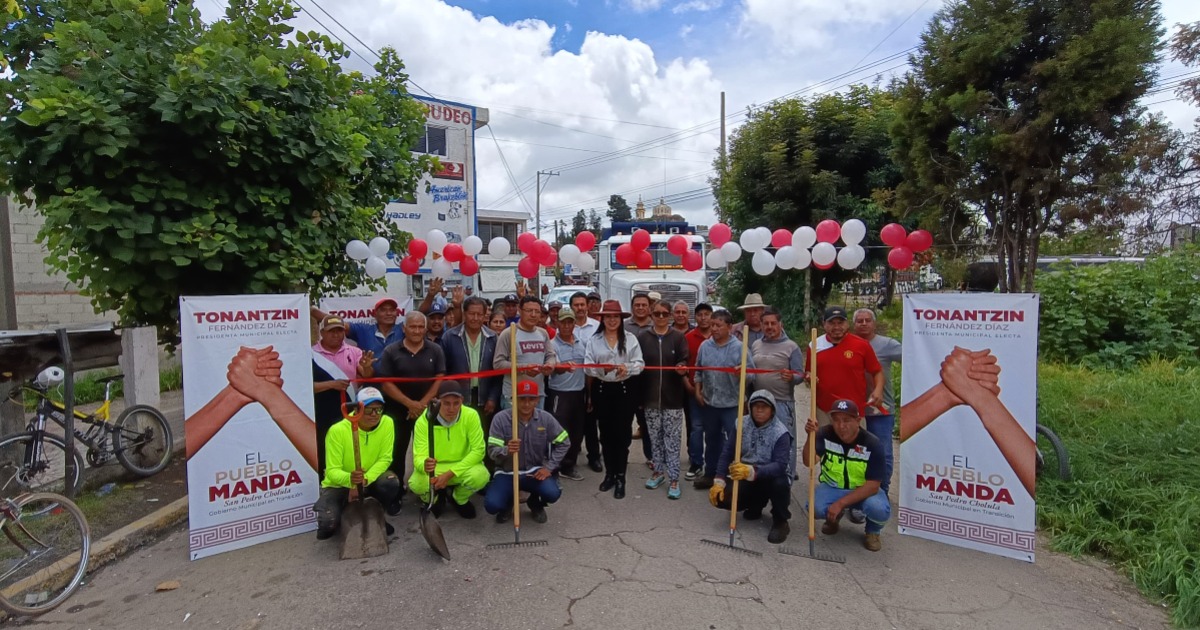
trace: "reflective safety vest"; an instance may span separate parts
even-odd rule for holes
[[[840,442],[824,439],[824,452],[822,457],[820,482],[842,489],[854,489],[863,485],[871,453],[870,449],[863,445],[854,445],[848,454]]]

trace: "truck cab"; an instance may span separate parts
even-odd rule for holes
[[[690,228],[659,224],[617,223],[598,246],[597,276],[601,294],[606,299],[617,299],[623,310],[629,312],[633,295],[640,292],[658,292],[668,304],[682,299],[693,312],[696,305],[707,300],[707,274],[703,268],[696,271],[687,271],[683,268],[681,258],[667,251],[667,241],[676,234],[681,234],[690,240],[693,250],[705,253],[705,238],[691,232]],[[651,232],[651,243],[647,250],[653,258],[653,264],[648,268],[627,267],[616,261],[616,251],[619,246],[630,242],[632,232],[639,227]]]

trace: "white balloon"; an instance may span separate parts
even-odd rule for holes
[[[791,246],[783,246],[776,251],[775,258],[776,266],[781,270],[788,270],[793,269],[798,259],[795,249]]]
[[[723,258],[726,263],[732,263],[737,261],[740,257],[743,251],[742,247],[738,243],[731,240],[723,245],[722,245],[720,249]]]
[[[827,265],[833,263],[837,257],[837,250],[831,243],[817,243],[812,249],[812,262],[822,265]]]
[[[708,268],[713,269],[720,269],[725,267],[726,263],[723,252],[723,247],[710,250],[705,257]]]
[[[369,246],[361,240],[356,239],[348,242],[345,250],[347,255],[354,260],[365,260],[371,256],[371,252]]]
[[[764,249],[760,249],[754,253],[752,260],[752,267],[755,273],[762,276],[767,276],[775,269],[776,265],[774,256],[769,252]]]
[[[566,244],[561,247],[559,251],[559,259],[565,264],[576,264],[576,263],[580,257],[581,252],[577,246],[573,244]]]
[[[738,240],[742,250],[750,252],[755,252],[762,248],[756,247],[757,235],[754,229],[748,229],[741,233]]]
[[[843,268],[849,270],[855,269],[862,263],[865,258],[865,251],[860,245],[849,245],[838,252],[837,260],[839,265]]]
[[[796,270],[802,270],[807,268],[811,263],[812,257],[808,249],[801,248],[799,249],[793,247],[793,252],[796,257],[796,261],[793,267]]]
[[[495,237],[489,241],[489,255],[494,258],[500,258],[508,256],[511,251],[511,245],[508,240],[503,237]]]
[[[432,262],[431,267],[432,275],[437,278],[448,279],[453,276],[453,265],[444,258],[440,258]]]
[[[440,254],[443,250],[448,241],[445,233],[442,230],[434,229],[429,231],[426,238],[430,251],[435,252]]]
[[[475,235],[471,235],[464,239],[462,245],[464,253],[468,256],[475,256],[481,253],[483,247],[483,243],[481,238]]]
[[[366,247],[371,250],[371,255],[381,258],[386,258],[388,254],[388,251],[392,249],[392,244],[385,238],[381,236],[377,236],[371,240],[371,244]]]
[[[793,234],[793,247],[797,249],[802,249],[806,250],[812,247],[816,242],[816,234],[814,228],[807,226],[803,226],[796,229]]]
[[[861,220],[855,219],[850,219],[841,226],[841,237],[844,243],[848,246],[854,246],[859,244],[866,235],[866,226]],[[845,267],[849,269],[854,267]]]
[[[758,234],[758,243],[762,249],[770,246],[773,234],[769,228],[765,227],[758,227],[756,230]]]
[[[581,253],[576,262],[575,265],[578,271],[585,274],[594,272],[596,267],[595,259],[589,253]]]
[[[384,277],[386,275],[387,265],[386,261],[380,257],[372,256],[367,261],[365,267],[368,277],[376,279]]]

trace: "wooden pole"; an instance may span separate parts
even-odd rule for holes
[[[815,448],[816,440],[815,435],[809,435],[808,442],[809,482],[808,495],[809,499],[808,508],[808,536],[810,544],[810,555],[814,555],[811,550],[815,540],[815,488],[817,481],[817,465]],[[810,332],[810,344],[809,349],[810,365],[809,376],[810,402],[809,407],[810,417],[815,420],[817,416],[817,407],[816,403],[817,391],[817,330],[814,326]]]
[[[742,342],[739,376],[739,385],[738,408],[736,423],[736,430],[735,447],[733,453],[733,464],[739,464],[743,433],[743,419],[745,411],[745,401],[747,358],[749,341],[743,338]],[[734,479],[732,483],[732,489],[730,509],[730,546],[733,546],[735,537],[738,502],[738,493],[739,487],[738,480]],[[743,328],[746,332],[745,337],[749,337],[748,328]]]
[[[511,439],[518,439],[519,423],[518,419],[517,396],[518,377],[517,354],[518,347],[516,334],[517,324],[513,322],[510,326],[511,386],[511,404],[512,432]],[[515,542],[519,543],[520,520],[519,497],[519,451],[512,454],[513,470],[513,515]]]

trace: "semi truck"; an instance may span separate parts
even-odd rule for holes
[[[667,241],[678,233],[689,239],[692,248],[704,255],[706,251],[706,241],[686,222],[657,223],[653,222],[616,222],[605,230],[598,246],[597,279],[600,294],[606,299],[616,299],[627,313],[630,309],[633,294],[657,292],[668,302],[685,301],[692,311],[698,303],[707,301],[707,275],[704,269],[690,271],[684,270],[681,258],[667,251]],[[638,229],[644,229],[651,233],[651,243],[647,250],[654,261],[649,268],[628,267],[616,261],[616,250],[621,245],[630,242],[633,232]]]

